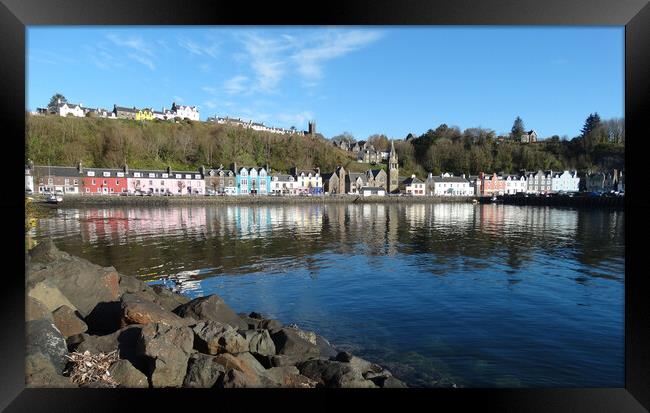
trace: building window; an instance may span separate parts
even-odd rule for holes
[[[67,178],[65,178],[64,183],[65,185],[69,185],[69,179]]]
[[[149,180],[149,184],[150,186],[153,185],[153,181],[151,180]]]
[[[85,188],[85,192],[88,193],[90,192],[90,189],[89,188]]]
[[[118,180],[116,180],[116,185],[119,185],[120,183],[120,181]]]
[[[114,193],[114,188],[110,188],[110,192],[113,193]]]
[[[93,179],[91,182],[92,185],[96,185],[96,181]]]
[[[103,180],[103,185],[107,185],[107,180]]]

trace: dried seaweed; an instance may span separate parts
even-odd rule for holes
[[[118,384],[110,374],[109,369],[113,363],[119,360],[117,350],[107,353],[92,354],[88,350],[83,353],[74,352],[66,356],[70,361],[71,366],[68,369],[71,381],[80,385],[88,384],[96,382],[111,387],[117,387]]]

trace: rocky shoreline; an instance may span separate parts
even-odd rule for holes
[[[153,196],[149,197],[139,196],[81,195],[65,195],[63,202],[51,206],[58,207],[97,206],[120,206],[125,205],[148,206],[197,205],[230,205],[234,204],[253,205],[284,204],[284,205],[303,204],[341,204],[354,203],[359,204],[364,203],[400,203],[404,204],[417,203],[470,203],[476,198],[472,197],[408,196],[360,196],[352,195],[330,196],[286,196],[282,197],[270,196],[181,196],[175,197]]]
[[[135,277],[120,274],[112,267],[102,267],[59,250],[51,240],[43,240],[26,255],[26,383],[28,387],[119,387],[152,388],[179,387],[202,388],[315,388],[322,387],[345,388],[375,388],[408,387],[386,369],[344,351],[339,351],[323,337],[294,325],[285,326],[278,320],[270,319],[259,313],[237,314],[216,294],[190,300],[159,285],[150,286]]]

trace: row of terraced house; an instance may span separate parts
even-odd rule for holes
[[[580,190],[606,192],[612,190],[624,191],[624,177],[622,172],[588,174],[581,178],[575,171],[554,172],[550,171],[524,172],[516,175],[496,174],[462,175],[458,176],[448,173],[437,175],[430,174],[423,181],[414,175],[407,177],[399,176],[397,164],[390,164],[390,169],[373,169],[363,172],[349,172],[341,165],[332,172],[321,173],[320,168],[308,169],[291,168],[289,173],[269,172],[268,167],[233,165],[229,167],[207,168],[201,167],[197,171],[153,170],[122,168],[88,168],[79,163],[77,167],[30,165],[25,167],[26,189],[39,193],[58,191],[75,194],[102,195],[138,193],[156,195],[203,195],[208,194],[241,195],[328,195],[342,194],[369,195],[403,194],[415,196],[488,196],[524,193],[533,194],[544,194],[562,192],[576,192]]]

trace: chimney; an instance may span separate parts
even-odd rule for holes
[[[315,169],[318,174],[320,174],[320,167],[316,167]]]
[[[80,174],[83,173],[82,161],[79,161],[78,166],[78,171]]]
[[[201,165],[199,169],[200,174],[204,176],[205,174],[205,169],[203,165]]]
[[[411,177],[412,178],[414,179],[415,178],[415,174],[412,174]]]
[[[125,163],[123,168],[125,175],[128,175],[129,173],[129,168],[127,164]]]
[[[484,176],[484,172],[479,172],[479,179],[482,180],[483,180]]]
[[[79,107],[83,107],[83,103],[81,101],[79,104]]]
[[[461,174],[461,176],[464,180],[465,178],[465,174],[463,174],[465,173]]]
[[[171,175],[171,167],[168,165],[166,169],[167,173],[167,174]]]

